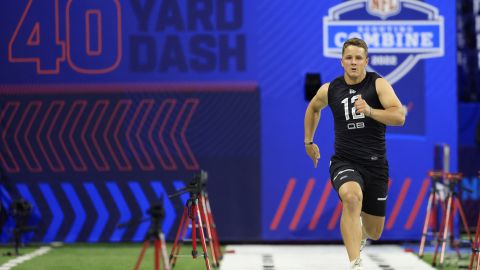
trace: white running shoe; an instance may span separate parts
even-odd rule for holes
[[[363,263],[360,257],[358,257],[358,258],[351,262],[350,263],[350,270],[364,270],[363,265]]]
[[[367,239],[362,239],[360,245],[360,252],[362,252],[362,251],[365,247],[367,243]]]

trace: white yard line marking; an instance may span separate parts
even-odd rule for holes
[[[41,247],[33,252],[28,254],[23,255],[12,259],[1,265],[0,266],[0,270],[9,270],[18,265],[24,262],[45,254],[51,250],[51,247]]]
[[[219,270],[293,270],[316,270],[320,269],[325,270],[330,270],[348,269],[347,255],[344,247],[337,245],[234,245],[226,247],[226,250],[232,251],[232,253],[225,253]],[[386,245],[380,246],[367,246],[362,254],[362,257],[365,269],[374,270],[432,270],[435,269],[421,260],[414,254],[406,252],[398,246]]]

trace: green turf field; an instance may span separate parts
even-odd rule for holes
[[[461,258],[460,258],[455,254],[450,254],[446,256],[443,266],[438,265],[439,263],[439,258],[437,257],[437,269],[447,270],[451,270],[468,269],[468,268],[470,261],[470,254],[463,254]],[[423,260],[430,264],[433,260],[433,254],[425,254],[423,258]]]
[[[133,269],[142,247],[141,244],[76,244],[74,245],[68,245],[54,248],[50,251],[42,256],[36,257],[13,268],[15,270],[107,270]],[[203,257],[199,257],[194,260],[191,256],[178,258],[175,270],[183,270],[206,269]],[[141,265],[140,269],[154,269],[154,259],[153,252],[154,248],[150,246],[146,253]],[[20,249],[21,255],[33,252],[39,247],[28,247]],[[0,266],[15,257],[10,256],[0,256]],[[184,246],[181,250],[181,254],[191,254],[191,246]],[[14,249],[3,246],[0,251],[2,255],[7,251],[11,251]],[[168,245],[168,255],[171,249],[171,245]],[[201,249],[197,248],[200,254]]]
[[[13,270],[112,270],[133,269],[141,249],[142,244],[75,244],[52,248],[47,254],[36,257],[13,268]],[[181,253],[188,256],[179,258],[174,270],[187,270],[206,269],[204,260],[201,256],[194,260],[190,255],[191,249],[191,245],[187,245],[181,248]],[[454,254],[448,254],[443,267],[438,267],[438,269],[449,270],[468,269],[470,256],[466,254],[460,259]],[[140,269],[154,269],[153,247],[149,247],[142,262]],[[41,246],[29,246],[20,248],[21,255],[27,254],[36,250]],[[8,256],[0,256],[0,266],[16,257]],[[430,265],[433,257],[432,254],[426,253],[423,259]],[[11,247],[2,246],[0,249],[0,255],[13,250]],[[168,245],[167,247],[169,255],[172,245]],[[198,249],[199,253],[202,250]]]

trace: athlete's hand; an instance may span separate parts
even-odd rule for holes
[[[371,111],[372,109],[362,97],[363,96],[359,95],[357,100],[355,101],[354,105],[358,113],[362,113],[365,115],[370,117],[371,115]]]
[[[319,157],[320,159],[320,152],[318,147],[314,142],[313,144],[305,145],[305,147],[307,154],[312,160],[314,164],[314,167],[317,168],[318,162]]]

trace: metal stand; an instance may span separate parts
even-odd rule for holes
[[[184,210],[175,239],[170,256],[170,263],[173,269],[174,268],[178,257],[180,257],[179,253],[184,240],[187,228],[191,223],[192,229],[192,253],[191,251],[192,258],[196,259],[198,255],[197,246],[197,238],[196,240],[197,228],[200,235],[200,240],[202,247],[204,260],[205,260],[206,269],[209,270],[211,269],[206,244],[204,228],[204,219],[205,215],[203,211],[203,206],[200,204],[199,206],[199,196],[193,192],[190,192],[190,197],[185,205]]]
[[[470,261],[469,270],[473,270],[474,264],[476,258],[476,263],[475,270],[480,270],[480,256],[479,251],[480,253],[480,212],[479,210],[477,223],[475,236],[474,240],[472,244],[472,253]],[[479,173],[479,178],[480,176],[480,170]]]
[[[207,174],[203,170],[199,175],[195,176],[192,182],[185,188],[168,197],[175,197],[187,192],[191,195],[185,204],[183,214],[177,232],[170,256],[170,265],[174,268],[178,258],[181,257],[180,252],[182,243],[186,241],[185,237],[188,227],[191,226],[192,230],[192,250],[191,255],[194,260],[198,257],[197,244],[197,233],[199,233],[200,237],[206,269],[210,270],[211,268],[209,255],[207,249],[207,242],[210,250],[213,267],[219,267],[219,262],[221,258],[221,251],[217,233],[206,190]]]
[[[215,265],[219,268],[219,263],[223,256],[221,249],[218,235],[212,211],[211,210],[208,194],[205,188],[202,191],[201,199],[203,202],[204,207],[204,211],[206,214],[206,218],[205,218],[207,225],[208,230],[207,230],[209,238],[211,239],[210,244],[211,244],[212,254],[216,259],[216,261]]]
[[[162,257],[164,270],[170,270],[170,266],[168,260],[165,240],[164,235],[160,230],[163,217],[164,217],[164,213],[163,205],[155,206],[147,210],[152,215],[152,219],[151,226],[145,238],[144,243],[139,256],[135,265],[134,270],[138,270],[140,267],[146,251],[149,246],[151,241],[154,243],[154,264],[155,270],[160,270],[160,256]]]
[[[476,263],[475,270],[479,270],[480,268],[480,257],[479,253],[480,249],[480,211],[477,222],[477,224],[475,238],[472,245],[472,254],[471,256],[469,270],[473,270],[474,264],[476,258]]]
[[[438,206],[441,202],[440,201],[440,196],[439,191],[437,185],[442,184],[443,178],[443,171],[430,171],[429,175],[431,182],[430,194],[428,199],[427,210],[425,218],[419,250],[419,257],[423,257],[424,253],[424,249],[427,236],[437,237],[438,233],[437,219],[438,211]],[[431,225],[433,231],[427,232]]]
[[[14,252],[7,252],[2,255],[9,256],[20,256],[20,246],[22,241],[22,237],[25,233],[30,232],[36,230],[36,226],[26,226],[29,222],[30,217],[33,210],[33,206],[29,202],[22,198],[19,199],[14,201],[13,200],[10,211],[13,218],[15,222],[15,226],[12,230],[14,245]]]
[[[456,249],[458,256],[460,256],[458,245],[455,245],[454,241],[453,222],[456,211],[458,208],[460,215],[465,230],[473,246],[473,241],[470,232],[464,211],[461,204],[456,190],[463,176],[461,173],[448,173],[446,176],[448,190],[448,194],[446,200],[446,211],[441,224],[440,232],[438,235],[435,251],[432,263],[433,266],[436,266],[436,261],[440,244],[442,245],[440,255],[440,264],[443,265],[445,256],[445,252],[448,234],[450,230],[450,237],[451,243],[453,243]]]

